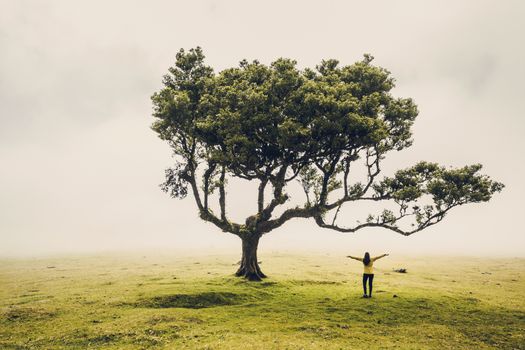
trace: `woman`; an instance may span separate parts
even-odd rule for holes
[[[352,256],[346,256],[349,258],[363,262],[364,266],[363,280],[364,298],[372,298],[372,287],[374,275],[373,268],[373,262],[379,259],[389,255],[390,254],[385,254],[372,258],[371,259],[368,252],[366,252],[363,258],[356,257]],[[368,280],[369,293],[367,296],[367,291],[366,284]]]

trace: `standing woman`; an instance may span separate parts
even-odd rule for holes
[[[389,255],[390,254],[384,254],[370,259],[370,255],[367,251],[363,258],[356,257],[352,256],[346,256],[349,258],[363,262],[364,266],[363,280],[364,298],[372,298],[372,288],[374,275],[373,266],[373,262],[379,259]],[[367,290],[366,285],[368,280],[369,293],[367,296]]]

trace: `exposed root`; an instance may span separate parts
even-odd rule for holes
[[[250,268],[246,268],[243,264],[236,272],[235,275],[238,277],[243,277],[248,280],[251,281],[261,281],[262,279],[267,277],[261,270],[258,265],[252,266],[255,264],[251,264]]]

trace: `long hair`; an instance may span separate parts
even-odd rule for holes
[[[366,252],[363,259],[363,262],[365,266],[369,265],[370,261],[371,263],[370,254],[367,252]]]

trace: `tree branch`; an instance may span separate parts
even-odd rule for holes
[[[268,205],[260,212],[260,216],[259,221],[265,221],[270,218],[273,211],[278,205],[282,204],[289,198],[285,195],[283,195],[283,190],[285,183],[284,179],[285,179],[286,172],[289,166],[285,164],[281,168],[275,177],[270,179],[270,181],[274,187],[274,191],[273,193],[274,197]]]
[[[372,185],[376,176],[380,173],[379,160],[380,162],[381,156],[379,152],[378,153],[377,147],[374,146],[375,153],[373,155],[368,148],[366,151],[366,162],[368,177],[368,182],[366,186],[364,188],[362,193],[365,194]],[[370,157],[374,157],[375,156],[374,162],[370,163]],[[371,169],[375,167],[374,171]]]
[[[325,169],[325,167],[319,164],[316,164],[319,169],[323,172],[323,178],[321,190],[319,198],[319,205],[323,206],[326,202],[328,194],[328,186],[330,179],[334,173],[336,167],[340,159],[341,155],[341,153],[339,153],[329,164],[328,169]]]
[[[210,162],[208,168],[203,175],[204,183],[204,209],[208,211],[208,207],[209,187],[209,182],[211,175],[212,175],[216,168],[217,164],[213,162]]]
[[[269,179],[265,178],[263,179],[261,179],[258,190],[258,212],[260,215],[263,211],[264,207],[264,192]]]
[[[344,169],[343,180],[344,194],[344,198],[347,198],[348,196],[348,178],[350,170],[350,164],[351,162],[349,158],[347,157],[345,160]]]
[[[225,195],[226,197],[225,190],[225,168],[226,167],[222,166],[219,185],[219,198],[221,221],[225,222],[227,221],[226,214],[226,202]]]

